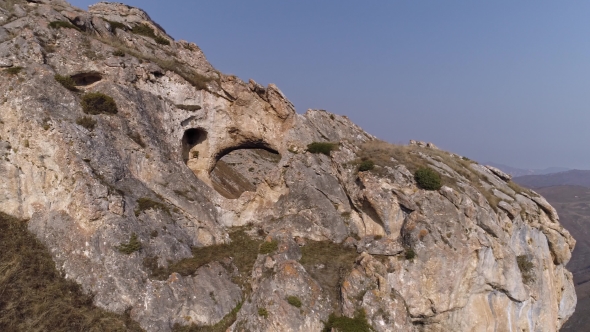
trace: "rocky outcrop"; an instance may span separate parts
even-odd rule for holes
[[[142,10],[115,3],[98,3],[85,12],[60,1],[45,1],[19,2],[0,11],[0,62],[21,70],[1,69],[0,100],[0,211],[29,220],[29,229],[48,246],[59,269],[94,295],[94,304],[115,312],[128,312],[146,331],[169,331],[184,325],[223,325],[233,331],[319,331],[332,313],[352,317],[362,309],[370,325],[377,331],[557,331],[573,312],[576,301],[571,274],[564,268],[576,242],[560,224],[555,210],[539,195],[516,186],[500,173],[422,142],[397,147],[377,140],[345,117],[315,109],[300,115],[276,85],[266,87],[215,71],[196,44],[174,40]],[[117,114],[84,114],[80,102],[86,92],[100,92],[115,99]],[[411,173],[419,166],[428,166],[442,175],[444,186],[438,191],[422,190]],[[231,232],[242,229],[257,247],[231,252]],[[306,151],[311,142],[331,142],[334,150],[323,155]],[[55,79],[55,74],[72,77],[75,87],[68,90]],[[360,172],[358,165],[368,158],[376,163],[372,170]]]

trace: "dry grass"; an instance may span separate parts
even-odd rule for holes
[[[302,252],[302,257],[300,262],[306,270],[321,286],[327,293],[330,298],[335,310],[339,310],[341,301],[340,296],[340,290],[343,279],[352,269],[358,254],[354,248],[348,248],[330,241],[316,241],[308,240],[306,245],[301,248]],[[323,265],[322,269],[317,267]]]
[[[229,328],[237,319],[237,314],[241,308],[243,303],[243,302],[237,305],[230,313],[225,316],[222,320],[215,324],[210,326],[199,326],[193,325],[187,326],[183,326],[178,323],[174,325],[173,330],[175,332],[226,332]],[[259,309],[259,315],[266,317],[269,315],[265,308],[264,311],[267,315],[262,315]]]
[[[463,177],[485,197],[492,208],[496,211],[500,199],[484,188],[481,182],[489,182],[486,178],[473,170],[470,166],[474,162],[466,158],[461,158],[457,156],[451,156],[448,152],[410,145],[397,145],[382,141],[376,140],[361,144],[358,155],[362,159],[375,161],[374,164],[382,167],[376,167],[371,171],[383,176],[389,176],[384,168],[385,166],[392,167],[403,165],[412,173],[416,172],[419,168],[429,167],[429,163],[417,153],[420,152],[442,162],[448,166],[454,171]],[[441,184],[452,188],[458,191],[462,191],[457,184],[458,179],[441,175]],[[516,192],[522,192],[527,190],[522,188],[514,189],[519,185],[508,183]]]
[[[221,261],[226,258],[233,258],[232,262],[238,269],[240,273],[239,282],[244,289],[246,286],[246,281],[251,275],[253,266],[259,252],[259,247],[263,241],[250,238],[241,227],[230,233],[231,242],[226,244],[221,244],[197,248],[192,248],[193,257],[184,259],[169,265],[167,269],[159,268],[151,262],[146,261],[145,264],[151,268],[152,274],[152,278],[160,280],[166,280],[171,273],[176,272],[184,276],[191,275],[200,267],[208,263],[216,261]]]
[[[109,313],[92,305],[92,295],[84,294],[79,286],[74,282],[64,279],[57,269],[48,251],[40,241],[27,231],[26,223],[0,213],[0,331],[142,331],[138,324],[125,315]]]

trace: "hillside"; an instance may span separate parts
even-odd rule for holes
[[[549,174],[541,175],[530,175],[515,177],[513,181],[528,188],[540,188],[554,186],[579,186],[590,187],[590,170],[571,170],[569,171]]]
[[[316,109],[301,114],[274,83],[265,86],[216,71],[196,44],[173,39],[142,10],[117,3],[99,2],[83,12],[61,0],[0,1],[0,192],[0,210],[11,223],[19,223],[18,237],[35,236],[40,253],[48,253],[55,264],[43,260],[54,277],[47,285],[73,285],[71,296],[92,308],[92,316],[120,329],[153,331],[347,331],[351,326],[360,331],[557,331],[571,316],[577,304],[572,275],[566,268],[576,241],[560,223],[556,210],[541,196],[517,185],[502,172],[419,141],[397,146],[377,139],[343,116]],[[40,324],[51,311],[33,310],[21,315],[26,321],[18,331],[50,329]],[[14,303],[0,302],[1,323]],[[17,262],[20,243],[10,246]],[[81,319],[75,328],[86,329],[88,320]],[[67,319],[63,311],[55,311],[58,318]],[[3,223],[2,233],[14,225]],[[1,269],[0,280],[10,274]]]

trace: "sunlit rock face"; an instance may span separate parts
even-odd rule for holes
[[[557,331],[574,311],[576,301],[571,274],[564,268],[576,242],[560,224],[556,211],[538,194],[517,187],[498,172],[420,141],[408,146],[394,146],[377,140],[344,117],[314,109],[300,115],[279,89],[219,73],[208,62],[196,44],[174,40],[142,10],[117,3],[98,3],[85,12],[62,1],[42,0],[0,4],[0,68],[0,211],[29,220],[29,229],[48,246],[59,269],[94,295],[95,305],[117,312],[128,312],[146,331],[170,331],[186,325],[223,325],[231,331],[320,331],[332,313],[354,318],[363,309],[365,321],[377,331]],[[118,108],[115,114],[85,114],[81,106],[85,93],[100,92],[113,98]],[[413,172],[424,165],[442,175],[442,188],[424,191],[416,182]],[[334,150],[325,154],[306,151],[311,142],[332,142]],[[67,89],[55,80],[55,74],[71,77],[76,88]],[[374,169],[359,172],[360,163],[374,160]],[[122,250],[134,238],[141,244],[139,250]],[[238,233],[245,246],[237,248]]]

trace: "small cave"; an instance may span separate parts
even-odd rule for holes
[[[212,182],[214,189],[227,198],[234,199],[239,198],[242,193],[246,191],[255,192],[257,187],[272,170],[276,168],[282,156],[276,151],[263,144],[248,144],[226,150],[219,154],[216,164],[210,173],[210,178]]]
[[[185,131],[182,140],[182,156],[185,163],[187,163],[192,159],[197,159],[199,156],[198,145],[204,142],[207,138],[207,133],[205,130],[198,128],[192,128]]]
[[[81,73],[73,75],[71,77],[74,81],[77,87],[78,86],[87,86],[102,80],[102,76],[100,73],[94,72],[89,72],[85,73]]]

